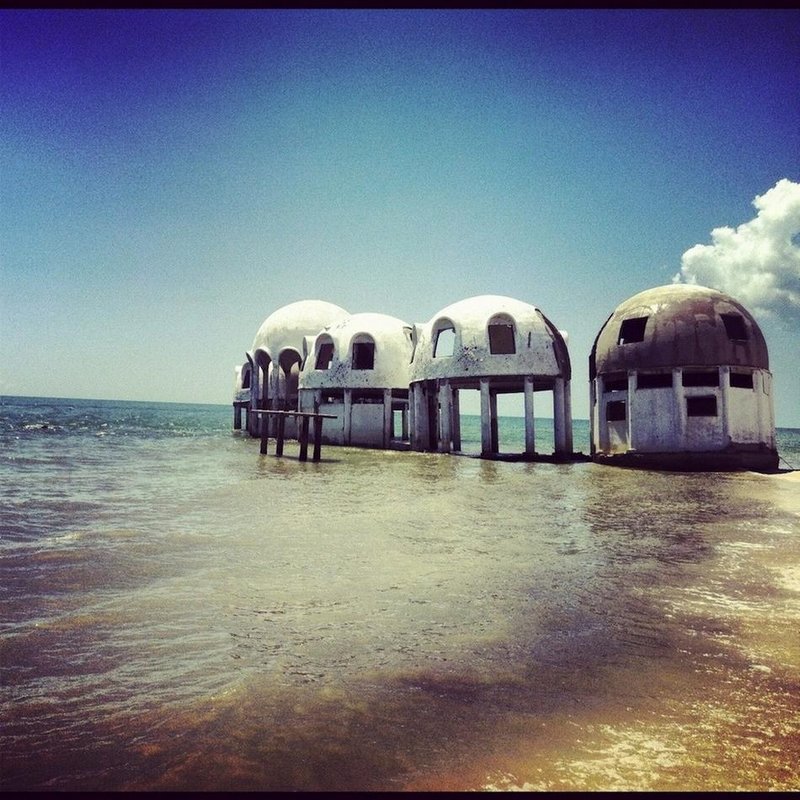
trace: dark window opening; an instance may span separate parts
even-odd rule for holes
[[[686,387],[696,387],[700,386],[719,387],[719,374],[718,370],[709,371],[684,371],[682,374],[682,385]]]
[[[672,372],[662,372],[660,373],[641,373],[637,374],[637,389],[648,389],[672,387],[673,383],[672,378]]]
[[[735,372],[730,372],[730,386],[734,388],[754,389],[753,374],[751,373]]]
[[[353,344],[353,370],[369,370],[374,369],[374,352],[375,346],[373,342],[357,342]]]
[[[626,405],[625,401],[612,401],[607,403],[606,408],[606,421],[622,421],[626,420]]]
[[[318,345],[315,369],[320,370],[325,370],[329,369],[333,358],[334,350],[334,344],[329,342]]]
[[[748,333],[743,316],[736,314],[721,314],[728,338],[731,340],[738,340],[742,341],[748,339]]]
[[[251,387],[251,370],[248,370],[243,373],[242,385],[242,389],[247,389]]]
[[[687,408],[687,416],[691,417],[708,416],[717,416],[717,398],[714,396],[700,396],[696,397],[690,397],[686,398]]]
[[[628,378],[626,374],[622,373],[613,373],[603,378],[603,392],[622,391],[626,391],[628,387]]]
[[[496,322],[498,323],[491,323],[488,327],[490,351],[491,354],[515,354],[514,328],[513,324]]]
[[[643,341],[648,316],[623,320],[620,331],[617,343],[621,345],[631,343]]]
[[[383,404],[384,399],[382,391],[366,390],[353,390],[351,394],[351,402],[354,404]]]
[[[455,337],[455,330],[451,327],[446,327],[437,331],[434,346],[433,358],[446,357],[451,357],[454,351]]]

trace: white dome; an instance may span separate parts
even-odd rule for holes
[[[409,366],[412,351],[411,326],[398,318],[378,313],[358,313],[339,321],[309,340],[308,352],[300,378],[300,388],[386,388],[407,389],[409,384]],[[368,360],[359,366],[358,360],[363,354]],[[366,350],[357,352],[359,344],[366,344]]]
[[[564,337],[539,309],[532,305],[509,297],[494,295],[484,295],[470,298],[451,304],[433,316],[429,322],[415,326],[416,342],[411,370],[411,382],[444,378],[469,378],[504,375],[537,375],[570,378],[570,361]],[[446,331],[450,339],[446,351],[440,343],[441,331]],[[489,327],[491,321],[493,329],[491,342]]]
[[[273,312],[260,326],[253,343],[252,352],[260,350],[266,351],[272,360],[277,360],[285,349],[293,349],[302,357],[304,336],[314,336],[324,328],[348,316],[348,312],[336,305],[325,301],[315,300],[303,300],[286,305]]]

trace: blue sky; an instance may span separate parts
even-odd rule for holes
[[[712,244],[712,229],[741,226],[758,216],[753,202],[783,180],[800,183],[800,13],[794,11],[460,10],[239,10],[0,10],[0,253],[0,393],[224,403],[231,400],[234,365],[241,362],[261,322],[279,306],[304,298],[329,300],[352,312],[377,311],[420,323],[454,301],[477,294],[505,294],[533,303],[570,336],[575,417],[588,416],[588,357],[594,337],[611,311],[631,294],[672,281],[690,247]],[[800,315],[792,302],[756,313],[770,347],[778,425],[800,427]]]

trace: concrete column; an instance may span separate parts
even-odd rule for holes
[[[490,458],[494,452],[492,446],[492,424],[490,384],[488,379],[484,378],[480,380],[481,433],[481,457]]]
[[[344,445],[350,445],[351,429],[352,390],[348,388],[344,390],[344,421]]]
[[[565,382],[563,378],[559,377],[554,379],[553,398],[554,420],[554,443],[555,455],[559,457],[567,456],[566,406],[565,393]]]
[[[598,413],[597,390],[597,385],[599,378],[592,379],[589,384],[590,394],[590,404],[589,408],[590,414],[589,418],[590,424],[590,455],[593,459],[598,449],[597,433],[598,435]]]
[[[461,451],[460,413],[460,408],[459,393],[458,389],[453,389],[451,393],[451,416],[452,444],[453,450],[457,452]]]
[[[722,447],[727,447],[730,442],[730,422],[729,417],[730,395],[730,366],[722,366],[720,369],[720,407],[718,411],[721,419]]]
[[[391,446],[393,423],[392,400],[392,389],[384,389],[383,396],[384,411],[383,420],[384,425],[383,444],[384,448],[390,448]]]
[[[416,416],[415,408],[416,400],[416,390],[417,384],[412,384],[409,389],[408,418],[410,448],[416,450],[415,443],[417,437],[415,424]]]
[[[566,444],[567,455],[571,457],[573,453],[573,432],[571,408],[571,379],[566,379],[564,384],[565,406],[565,422]]]
[[[315,389],[313,395],[313,409],[314,413],[319,413],[322,406],[322,389]]]
[[[676,407],[676,418],[678,434],[678,441],[674,443],[676,449],[685,449],[686,445],[686,432],[687,422],[686,399],[685,401],[682,379],[683,368],[673,368],[672,373],[674,400]]]
[[[627,405],[626,412],[627,440],[627,447],[629,451],[635,449],[635,428],[634,419],[636,412],[636,373],[633,369],[628,372],[628,385],[626,401]]]
[[[415,393],[414,404],[415,412],[414,429],[415,440],[414,449],[418,451],[425,451],[430,447],[429,434],[429,421],[428,408],[425,385],[420,382],[415,385]]]
[[[497,391],[490,391],[491,428],[492,446],[492,453],[499,453],[499,432],[498,425],[497,402]]]
[[[405,403],[402,408],[401,413],[401,435],[403,442],[409,439],[409,419],[410,405],[409,403]]]
[[[450,385],[447,381],[442,381],[439,388],[439,401],[440,411],[439,415],[438,438],[437,448],[439,452],[450,452],[451,448],[452,436],[451,422],[452,416],[452,391]]]
[[[534,385],[533,376],[526,376],[524,380],[524,403],[525,425],[525,454],[531,456],[535,454],[535,432],[534,409]]]

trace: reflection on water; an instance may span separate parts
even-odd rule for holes
[[[54,535],[4,541],[2,788],[141,790],[786,789],[799,788],[798,645],[798,518],[789,477],[641,472],[596,466],[506,463],[439,455],[331,449],[322,463],[300,463],[291,444],[284,459],[258,456],[258,442],[234,436],[210,447],[190,440],[168,454],[127,455],[129,467],[166,460],[167,474],[134,476],[124,515],[118,509],[123,463],[106,476],[108,496],[90,491],[91,471],[80,466],[78,488],[101,507],[82,508],[68,486],[47,510]]]

